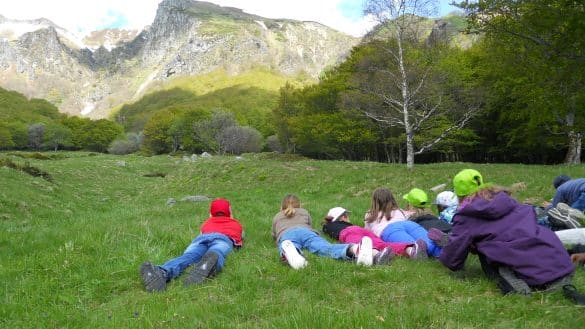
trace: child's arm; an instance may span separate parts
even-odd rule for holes
[[[445,266],[454,271],[462,269],[472,245],[472,236],[463,232],[457,232],[462,230],[454,228],[449,237],[449,240],[446,246],[443,248],[439,257],[439,261]]]

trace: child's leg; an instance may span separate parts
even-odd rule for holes
[[[563,244],[585,244],[585,228],[577,228],[575,229],[569,229],[556,231],[554,232]]]
[[[191,243],[186,249],[182,255],[178,257],[168,261],[160,267],[166,271],[167,275],[167,281],[177,277],[190,265],[199,261],[203,255],[207,250],[207,246],[205,242],[205,235],[201,235],[194,239]]]
[[[395,254],[402,255],[406,255],[406,248],[412,244],[406,243],[386,242],[381,239],[372,232],[362,227],[358,226],[351,226],[346,228],[341,231],[339,237],[339,241],[343,243],[359,244],[364,236],[370,237],[372,241],[374,249],[380,251],[388,247],[393,250]]]
[[[319,255],[336,259],[348,259],[347,251],[350,246],[349,244],[332,244],[322,237],[313,231],[307,230],[306,234],[303,238],[303,245],[311,252]]]
[[[218,255],[218,259],[215,272],[220,272],[223,267],[225,263],[226,256],[233,250],[233,243],[227,238],[217,238],[213,239],[209,245],[208,252],[210,251],[214,252]]]
[[[416,240],[421,239],[426,242],[427,246],[427,252],[429,256],[438,257],[442,249],[442,248],[438,247],[435,242],[431,240],[428,236],[428,231],[418,224],[414,222],[410,221],[405,221],[403,225],[407,233],[411,236]]]

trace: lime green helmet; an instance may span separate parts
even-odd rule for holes
[[[426,193],[422,190],[417,188],[414,188],[402,197],[412,205],[416,207],[422,208],[427,206],[428,204],[428,197]]]
[[[464,169],[457,174],[453,179],[453,183],[454,189],[455,194],[460,197],[467,196],[476,192],[484,186],[483,179],[481,175],[477,170],[471,169]]]

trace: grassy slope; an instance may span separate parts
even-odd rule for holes
[[[164,86],[158,88],[135,103],[124,106],[111,117],[121,114],[127,118],[126,128],[136,131],[141,130],[148,118],[158,111],[168,108],[182,108],[186,110],[193,110],[197,109],[214,110],[219,109],[233,112],[241,125],[251,125],[266,135],[271,133],[267,117],[268,113],[276,106],[278,99],[278,89],[288,81],[300,85],[310,81],[302,77],[288,77],[272,71],[260,68],[256,68],[237,75],[229,75],[225,71],[219,70],[202,76],[177,78]]]
[[[2,283],[0,327],[83,327],[106,328],[138,327],[265,328],[395,328],[399,327],[450,328],[495,328],[580,327],[585,320],[582,308],[574,306],[558,293],[530,297],[500,296],[494,284],[484,279],[475,257],[470,257],[465,273],[452,274],[435,261],[415,262],[400,259],[385,267],[359,268],[353,264],[308,255],[310,266],[302,271],[294,271],[279,262],[276,248],[270,236],[270,223],[285,193],[297,193],[313,217],[316,228],[329,207],[340,205],[354,211],[353,221],[358,223],[368,206],[372,189],[383,185],[393,188],[398,197],[414,186],[426,188],[448,181],[455,172],[470,165],[462,163],[419,165],[412,174],[404,166],[365,162],[316,161],[261,155],[245,155],[242,161],[229,156],[186,162],[166,156],[151,157],[98,155],[89,157],[87,153],[64,153],[68,158],[53,160],[30,160],[31,164],[49,172],[55,180],[55,184],[6,168],[0,168],[0,279]],[[173,208],[165,205],[168,197],[179,199],[187,194],[230,198],[235,217],[242,221],[246,230],[246,246],[228,258],[225,270],[215,280],[200,286],[184,288],[181,280],[173,281],[164,293],[148,294],[142,288],[137,268],[145,260],[161,263],[180,254],[195,235],[208,212],[208,202],[194,203],[178,202]],[[585,167],[537,166],[485,164],[472,166],[482,172],[486,180],[503,184],[524,181],[529,188],[518,195],[520,200],[537,195],[541,200],[552,197],[551,178],[560,173],[585,177]],[[579,269],[574,282],[585,291],[585,272]],[[144,173],[165,172],[166,178],[147,178]],[[12,156],[14,162],[24,163],[23,159]],[[127,166],[118,165],[123,159]]]

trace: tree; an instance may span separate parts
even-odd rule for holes
[[[149,151],[158,154],[167,153],[172,151],[174,152],[178,147],[174,141],[177,141],[173,137],[171,133],[175,116],[173,112],[166,110],[158,112],[156,112],[147,122],[144,127],[144,148]]]
[[[15,146],[15,143],[13,142],[12,135],[9,129],[9,128],[2,124],[0,124],[0,150],[5,149],[9,149]]]
[[[197,122],[193,126],[194,138],[204,146],[216,154],[222,154],[225,150],[219,141],[220,139],[220,134],[227,129],[237,125],[234,114],[230,112],[217,111],[212,113],[211,118]]]
[[[71,136],[71,130],[64,126],[60,124],[51,123],[53,124],[47,124],[44,139],[44,145],[51,148],[55,151],[58,151],[59,146],[68,147],[72,145]]]
[[[421,16],[426,16],[433,11],[436,1],[428,0],[366,0],[365,13],[373,16],[380,24],[380,29],[386,29],[391,39],[387,42],[374,42],[373,44],[385,51],[386,56],[369,59],[361,63],[362,75],[357,77],[355,85],[358,89],[375,97],[380,101],[381,106],[362,108],[361,111],[368,117],[382,124],[392,127],[398,126],[403,128],[406,141],[406,162],[409,169],[414,169],[414,156],[429,150],[447,136],[463,127],[475,112],[475,107],[470,107],[452,117],[453,124],[436,137],[416,147],[415,138],[419,132],[431,128],[435,118],[447,115],[452,110],[443,104],[444,95],[434,80],[438,79],[434,67],[432,49],[426,48],[420,37]]]
[[[457,5],[467,12],[471,32],[484,32],[488,43],[507,55],[506,60],[497,64],[504,66],[507,74],[496,80],[495,84],[501,84],[511,80],[521,81],[522,86],[512,86],[519,92],[507,93],[510,103],[515,104],[516,112],[514,116],[521,119],[540,130],[540,134],[552,136],[565,135],[567,151],[564,163],[571,164],[580,163],[583,136],[585,129],[585,44],[583,33],[585,27],[585,7],[581,1],[561,0],[481,0],[479,1],[462,1]],[[509,136],[518,140],[527,130],[520,129]]]
[[[45,131],[45,125],[41,123],[39,123],[35,124],[29,125],[28,129],[28,133],[29,147],[33,149],[34,150],[39,150],[41,147],[43,143]]]
[[[219,148],[224,152],[235,154],[239,154],[249,152],[259,152],[262,148],[262,142],[263,142],[261,133],[257,130],[251,127],[231,126],[220,132],[217,137]]]

